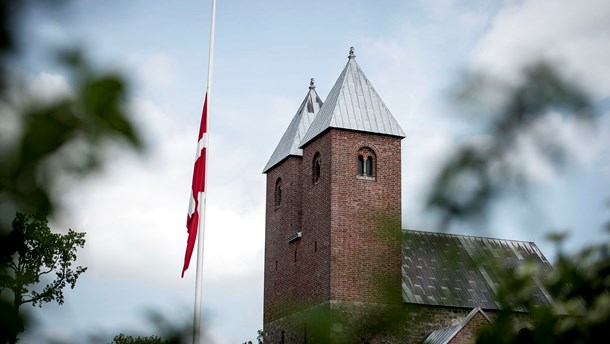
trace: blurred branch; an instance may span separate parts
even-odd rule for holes
[[[593,124],[596,119],[589,99],[581,89],[562,78],[553,66],[543,63],[533,65],[525,70],[521,83],[511,87],[505,84],[480,75],[468,80],[457,94],[457,99],[473,108],[472,112],[486,112],[479,120],[485,127],[482,131],[488,134],[484,139],[476,142],[465,142],[459,145],[454,155],[444,164],[436,178],[427,199],[427,207],[437,213],[441,222],[440,228],[446,229],[453,221],[484,218],[491,205],[508,191],[514,193],[525,192],[527,188],[526,167],[514,159],[518,154],[519,144],[525,139],[536,149],[541,158],[548,162],[556,169],[562,168],[566,163],[566,154],[567,144],[553,136],[539,135],[532,127],[551,111],[558,111],[583,123]],[[490,99],[504,98],[504,103],[490,105],[489,101]]]
[[[124,76],[118,73],[101,71],[89,64],[85,54],[77,50],[64,49],[60,51],[58,63],[66,72],[62,76],[69,84],[70,94],[56,94],[50,98],[30,91],[26,76],[22,75],[14,65],[21,52],[17,31],[22,28],[25,9],[31,6],[47,6],[47,11],[67,1],[53,0],[24,0],[20,1],[0,0],[0,122],[2,133],[0,148],[0,256],[3,262],[0,266],[0,285],[4,286],[13,285],[18,296],[26,290],[13,282],[12,276],[20,276],[25,279],[38,281],[40,274],[25,274],[11,273],[10,269],[17,267],[19,271],[26,271],[30,266],[22,261],[17,264],[11,263],[16,254],[37,252],[33,259],[48,266],[52,264],[62,282],[47,285],[41,292],[31,291],[28,298],[11,302],[1,295],[0,300],[0,342],[14,342],[18,333],[24,330],[24,323],[17,311],[20,304],[27,301],[37,304],[55,299],[61,304],[63,300],[63,294],[55,292],[69,285],[73,288],[77,278],[86,268],[77,267],[75,271],[62,262],[59,267],[43,253],[31,248],[27,249],[25,236],[9,232],[11,220],[17,212],[38,213],[45,217],[51,214],[58,206],[59,195],[53,193],[60,181],[73,181],[76,177],[88,175],[102,167],[107,161],[108,146],[117,145],[137,150],[142,150],[142,142],[127,110],[128,85]],[[81,246],[85,243],[79,233],[69,231],[66,245]],[[74,252],[69,253],[60,262],[76,258]],[[50,56],[38,56],[43,60]],[[65,245],[58,249],[68,250]]]
[[[428,199],[428,208],[438,213],[443,230],[455,221],[467,221],[485,218],[494,202],[510,194],[526,195],[529,184],[526,162],[518,160],[520,146],[525,140],[538,153],[537,157],[556,170],[564,169],[570,162],[566,154],[570,145],[553,133],[546,135],[535,129],[550,112],[557,112],[579,124],[594,126],[596,120],[590,100],[580,88],[562,78],[556,69],[549,64],[539,63],[525,69],[520,83],[513,86],[494,81],[484,76],[478,76],[467,82],[458,93],[458,98],[474,108],[474,112],[485,115],[476,121],[482,124],[487,135],[483,141],[462,143],[440,170]],[[477,343],[586,343],[603,342],[609,336],[607,325],[610,319],[610,243],[604,238],[574,254],[566,254],[560,247],[567,237],[566,233],[553,233],[548,236],[556,245],[558,256],[551,273],[544,273],[539,265],[529,262],[508,267],[499,266],[495,268],[502,281],[496,291],[502,310],[489,328],[485,329],[478,338]],[[530,318],[529,325],[520,329],[515,323],[515,312],[526,312]],[[535,291],[542,286],[552,302],[542,302]]]
[[[77,51],[64,52],[62,60],[72,75],[71,80],[75,80],[73,95],[54,99],[49,105],[35,98],[27,98],[21,106],[4,95],[1,100],[5,105],[19,115],[18,122],[20,135],[16,138],[11,151],[3,151],[0,157],[0,163],[3,167],[0,176],[0,210],[5,210],[0,214],[5,216],[17,210],[24,211],[48,213],[52,212],[57,202],[57,196],[50,193],[58,178],[73,175],[86,175],[98,169],[103,165],[105,150],[109,142],[124,142],[127,146],[138,149],[143,146],[126,110],[127,90],[126,83],[120,75],[107,72],[96,72]]]

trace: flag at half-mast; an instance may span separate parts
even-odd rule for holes
[[[208,101],[206,92],[203,109],[198,138],[196,158],[194,166],[191,194],[187,218],[187,228],[188,236],[183,268],[182,273],[182,278],[188,268],[196,241],[199,225],[199,221],[203,220],[200,213],[200,205],[203,201],[205,197],[205,184],[207,137],[207,105]]]

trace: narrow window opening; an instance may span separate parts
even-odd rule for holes
[[[321,170],[320,153],[316,153],[314,156],[312,170],[312,181],[314,185],[319,183],[320,182]]]
[[[317,252],[317,241],[315,241],[314,244],[314,252]]]
[[[278,269],[278,262],[276,259],[275,264],[275,271],[279,270]]]
[[[366,160],[366,164],[365,168],[366,176],[371,177],[373,176],[372,170],[373,160],[371,156],[368,156]]]
[[[364,173],[364,160],[362,155],[358,155],[358,175],[363,175]]]
[[[281,206],[282,198],[282,182],[281,178],[278,178],[276,182],[275,189],[275,193],[274,197],[275,201],[275,207],[277,207]]]

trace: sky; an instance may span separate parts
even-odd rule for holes
[[[424,199],[436,170],[457,144],[481,137],[464,121],[450,96],[468,71],[484,71],[494,77],[515,83],[519,70],[534,60],[552,61],[566,78],[585,88],[599,110],[597,127],[584,135],[571,118],[551,111],[533,129],[537,135],[551,135],[567,143],[573,164],[562,173],[551,168],[525,145],[514,159],[525,167],[532,189],[530,204],[513,198],[494,211],[484,230],[465,227],[450,231],[535,242],[550,259],[555,252],[543,235],[550,230],[571,230],[569,246],[576,248],[599,239],[601,225],[610,218],[606,204],[610,196],[610,2],[601,0],[460,1],[444,0],[400,1],[313,0],[305,2],[272,0],[264,1],[218,1],[209,126],[208,184],[203,279],[204,326],[208,343],[223,344],[255,340],[257,330],[262,328],[265,190],[263,168],[307,92],[310,78],[315,78],[318,94],[324,99],[346,63],[349,47],[355,47],[356,60],[407,135],[402,144],[402,228],[436,231],[434,218],[425,212]],[[192,321],[195,281],[194,259],[183,280],[180,276],[187,236],[185,225],[199,122],[206,87],[211,1],[112,0],[106,1],[74,0],[59,8],[33,8],[19,33],[25,45],[18,65],[36,93],[50,97],[70,91],[69,81],[51,57],[54,47],[79,45],[99,68],[121,71],[130,81],[129,110],[148,147],[144,155],[112,148],[104,171],[62,188],[64,209],[52,221],[54,231],[74,230],[87,232],[87,244],[79,253],[79,263],[90,268],[67,293],[64,306],[51,303],[32,310],[37,326],[23,343],[45,341],[82,342],[93,335],[110,337],[120,332],[149,335],[155,332],[148,317],[154,311],[178,325]]]

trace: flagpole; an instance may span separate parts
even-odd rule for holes
[[[194,315],[193,338],[193,344],[199,344],[201,339],[201,302],[202,298],[203,266],[204,241],[206,216],[205,215],[206,208],[207,190],[204,190],[203,199],[198,203],[199,208],[198,211],[201,221],[198,221],[198,244],[196,274],[195,299]],[[216,6],[216,0],[212,0],[212,9],[210,29],[210,36],[207,81],[206,96],[208,115],[210,112],[211,87],[214,46],[215,18]],[[207,177],[208,173],[204,173],[204,185],[207,186]],[[207,129],[208,120],[209,116],[205,116],[205,124]],[[208,154],[205,154],[205,166],[208,167],[207,158]],[[207,132],[205,140],[207,141]]]

